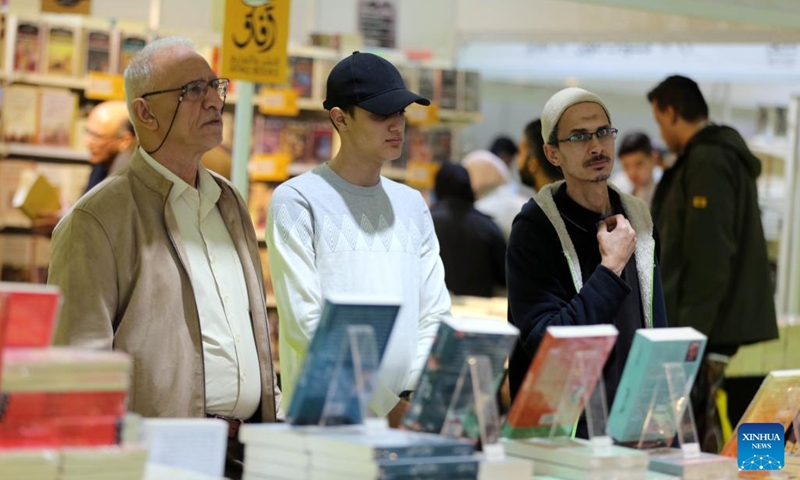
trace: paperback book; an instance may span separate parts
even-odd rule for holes
[[[593,392],[597,382],[601,380],[603,367],[617,339],[618,331],[612,324],[601,325],[549,327],[536,353],[507,417],[503,432],[505,437],[512,438],[545,437],[571,437],[576,422]]]

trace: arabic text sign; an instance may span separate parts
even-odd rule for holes
[[[226,0],[225,20],[221,53],[220,76],[261,83],[284,84],[287,80],[287,41],[289,25],[290,0]]]

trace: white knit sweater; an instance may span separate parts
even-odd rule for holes
[[[450,300],[444,281],[444,271],[439,255],[439,247],[428,208],[418,191],[382,177],[375,187],[362,187],[347,183],[325,164],[307,173],[283,183],[275,190],[270,204],[266,234],[270,268],[279,314],[279,345],[284,411],[288,408],[306,349],[319,321],[324,298],[334,295],[352,295],[402,298],[402,305],[379,374],[380,385],[371,405],[378,415],[386,415],[397,402],[397,394],[415,387],[441,320],[450,317]]]

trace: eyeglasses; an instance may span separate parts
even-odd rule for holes
[[[558,142],[563,143],[567,142],[576,145],[587,145],[595,135],[600,142],[609,141],[615,139],[619,129],[608,127],[602,127],[593,132],[589,132],[575,133],[564,139],[558,139]]]
[[[208,81],[204,80],[196,80],[188,83],[180,87],[176,88],[150,92],[141,95],[141,99],[153,95],[177,91],[180,91],[179,102],[186,100],[191,102],[199,100],[205,96],[209,87],[215,90],[221,100],[225,101],[230,80],[225,78],[219,78]]]

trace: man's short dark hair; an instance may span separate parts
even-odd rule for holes
[[[648,93],[647,97],[649,102],[655,102],[659,110],[662,111],[671,106],[677,114],[679,116],[686,121],[691,122],[704,120],[708,118],[708,106],[696,82],[684,76],[675,75],[669,77]]]
[[[653,154],[653,147],[650,138],[646,133],[639,131],[635,131],[629,133],[624,136],[620,144],[617,155],[619,157],[629,154],[639,152],[649,155]]]
[[[505,136],[501,136],[494,139],[490,148],[490,152],[501,158],[506,155],[512,157],[518,154],[518,148],[513,140]]]
[[[562,179],[563,175],[560,169],[548,160],[544,151],[544,141],[542,135],[542,124],[541,119],[536,119],[525,126],[524,134],[529,151],[529,155],[534,156],[548,178],[555,180]],[[526,159],[526,168],[529,159]]]

